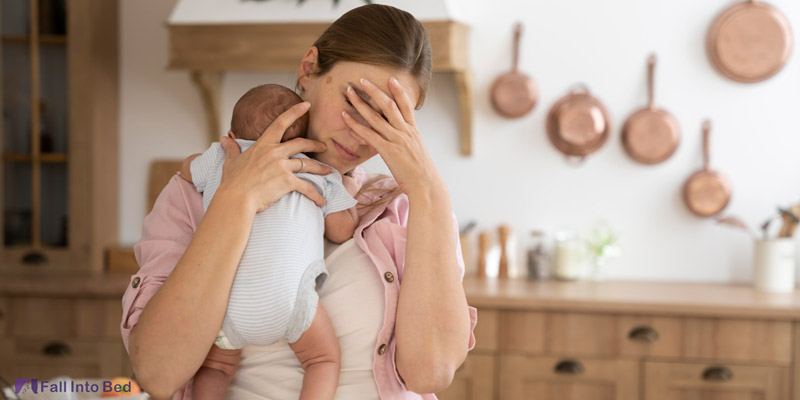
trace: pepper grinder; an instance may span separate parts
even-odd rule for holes
[[[486,258],[489,250],[490,244],[490,238],[488,232],[481,232],[479,236],[479,253],[478,272],[477,276],[480,278],[486,278],[487,274],[486,273]]]
[[[509,275],[508,270],[508,262],[507,245],[510,232],[510,227],[506,225],[501,225],[498,229],[501,250],[501,254],[499,264],[498,278],[508,278]]]

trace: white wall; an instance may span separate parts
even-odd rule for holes
[[[780,74],[761,84],[743,85],[726,80],[712,70],[704,52],[705,32],[713,17],[732,1],[703,2],[680,0],[665,2],[634,0],[484,1],[472,0],[458,3],[472,26],[470,56],[475,78],[474,155],[466,159],[457,153],[457,99],[451,77],[437,74],[427,103],[417,115],[425,142],[448,184],[459,221],[477,220],[479,229],[492,229],[507,221],[519,232],[570,225],[586,231],[599,219],[605,219],[622,234],[623,257],[613,263],[609,273],[612,278],[705,281],[742,281],[750,278],[751,241],[742,233],[714,225],[713,221],[693,217],[681,203],[680,190],[685,179],[702,164],[700,126],[704,117],[712,118],[712,165],[730,178],[735,193],[727,210],[756,227],[776,208],[800,200],[800,157],[795,156],[800,146],[800,73],[796,54]],[[204,149],[206,134],[200,100],[185,71],[167,71],[167,37],[164,23],[174,5],[174,0],[123,0],[121,10],[121,169],[121,241],[130,244],[138,240],[144,215],[147,166],[155,158],[179,158]],[[584,82],[608,107],[614,123],[611,140],[579,169],[568,165],[546,139],[543,120],[551,104],[577,82]],[[619,129],[627,116],[646,102],[645,59],[653,51],[657,52],[656,102],[674,114],[683,128],[684,139],[677,153],[662,165],[646,167],[630,161],[621,148]],[[517,120],[505,120],[492,112],[487,95],[493,78],[510,68],[512,27],[518,19],[525,23],[520,68],[535,78],[540,88],[540,101],[532,114]],[[224,80],[223,120],[227,120],[233,103],[246,88],[267,81],[293,85],[292,74],[230,73]],[[796,28],[800,27],[800,2],[774,0]],[[368,169],[387,171],[377,158],[367,164]]]

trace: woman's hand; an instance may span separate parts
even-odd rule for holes
[[[272,122],[265,131],[247,151],[242,153],[237,143],[231,138],[223,137],[220,142],[226,153],[221,182],[216,197],[224,192],[245,200],[245,205],[255,213],[262,211],[289,192],[296,191],[306,196],[320,206],[325,204],[324,197],[316,190],[312,184],[295,176],[293,172],[305,172],[324,175],[331,172],[331,168],[323,165],[311,159],[289,159],[289,157],[302,152],[320,152],[325,150],[325,144],[305,138],[296,138],[280,144],[283,133],[294,121],[307,112],[310,106],[308,102],[303,102],[288,109]]]
[[[414,193],[436,187],[445,187],[436,167],[426,149],[417,129],[413,112],[414,107],[406,91],[395,78],[390,78],[388,85],[393,96],[391,97],[365,78],[360,81],[362,90],[377,103],[386,119],[362,99],[353,88],[348,87],[347,96],[358,112],[371,126],[363,125],[346,112],[342,113],[344,121],[355,133],[378,151],[403,192],[410,196]]]

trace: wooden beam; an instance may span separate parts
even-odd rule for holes
[[[472,152],[472,111],[473,106],[472,91],[472,77],[470,71],[467,70],[463,71],[458,71],[454,73],[455,83],[458,91],[459,109],[459,147],[461,155],[466,156],[471,156]]]
[[[222,72],[207,72],[195,70],[191,72],[191,77],[200,92],[207,119],[207,124],[209,144],[218,141],[222,134],[220,130],[220,118],[221,88]]]

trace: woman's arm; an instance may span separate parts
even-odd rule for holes
[[[348,98],[372,128],[363,125],[344,112],[343,117],[348,126],[377,150],[384,160],[409,201],[405,262],[396,318],[396,362],[398,371],[409,389],[418,393],[434,393],[450,385],[456,368],[463,363],[469,348],[471,323],[469,311],[462,285],[449,195],[436,167],[423,144],[414,119],[413,106],[405,91],[396,80],[390,79],[389,84],[394,100],[368,81],[361,79],[361,87],[381,108],[386,120],[367,104],[352,90],[348,90]]]
[[[240,154],[238,146],[230,139],[224,138],[223,145],[227,153],[221,184],[183,255],[162,286],[150,300],[142,312],[137,324],[131,328],[128,348],[134,370],[142,386],[156,398],[167,398],[188,381],[201,365],[221,325],[236,268],[246,245],[255,213],[266,208],[286,193],[296,189],[320,205],[324,205],[324,199],[311,184],[293,176],[300,166],[287,158],[300,152],[321,151],[325,147],[320,143],[300,138],[279,144],[282,131],[309,108],[302,104],[291,108],[278,117],[257,142],[247,152]],[[306,173],[329,174],[330,168],[312,161],[306,167]]]

